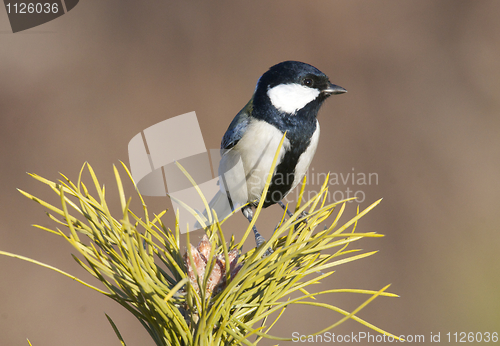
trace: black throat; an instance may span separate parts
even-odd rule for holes
[[[277,167],[270,184],[263,207],[265,208],[282,200],[291,191],[295,177],[295,168],[300,157],[310,145],[312,137],[317,128],[317,115],[323,100],[314,100],[293,114],[289,114],[279,111],[270,103],[269,99],[260,100],[257,96],[254,100],[254,107],[253,116],[269,123],[278,129],[284,134],[286,131],[286,137],[290,143],[290,147]],[[267,105],[259,104],[260,101],[268,103]],[[263,109],[267,110],[262,113]]]

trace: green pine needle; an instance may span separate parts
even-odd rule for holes
[[[291,337],[281,337],[268,334],[290,304],[303,305],[330,310],[341,315],[337,322],[317,332],[322,333],[350,319],[381,333],[400,339],[355,316],[358,312],[378,296],[398,297],[385,291],[389,285],[379,290],[337,289],[314,291],[314,286],[333,273],[332,267],[370,256],[376,252],[361,253],[348,247],[357,240],[383,236],[375,233],[355,233],[357,221],[377,205],[377,201],[342,225],[338,225],[348,200],[325,205],[328,177],[317,195],[309,201],[303,200],[304,187],[300,191],[299,201],[291,218],[280,218],[278,227],[264,246],[249,251],[239,257],[240,270],[233,278],[228,264],[223,274],[226,280],[222,289],[212,292],[206,291],[209,276],[216,264],[214,258],[208,259],[204,277],[199,277],[193,262],[193,255],[188,245],[186,262],[184,260],[185,251],[180,248],[178,213],[173,230],[162,223],[161,217],[164,213],[150,217],[142,196],[136,191],[143,207],[142,216],[130,210],[131,197],[127,196],[118,170],[114,167],[121,210],[120,215],[112,216],[106,203],[105,190],[90,165],[85,163],[75,184],[63,175],[61,181],[53,182],[31,173],[34,178],[49,186],[60,197],[61,207],[56,207],[24,191],[19,191],[25,196],[39,203],[48,210],[49,217],[66,229],[35,227],[62,237],[72,245],[75,251],[74,259],[88,272],[102,284],[102,289],[49,265],[0,250],[0,254],[17,258],[51,269],[111,298],[123,306],[137,318],[158,346],[175,345],[255,345],[264,338],[280,341],[291,341]],[[227,244],[228,237],[222,231],[223,220],[219,221],[213,212],[208,218],[213,221],[205,230],[212,247],[212,254],[219,255],[229,264],[229,251],[241,246],[251,230],[249,226],[241,242],[236,243],[233,236]],[[352,313],[320,301],[322,296],[346,292],[371,296]],[[92,197],[81,178],[85,169],[89,172],[97,195]],[[186,264],[193,266],[199,291],[195,287],[188,276]],[[114,322],[106,315],[121,344],[126,344]],[[253,222],[257,220],[263,201],[261,199]],[[275,251],[266,257],[261,256],[270,247]],[[133,181],[127,167],[123,165],[128,178]],[[332,217],[328,227],[319,228]]]

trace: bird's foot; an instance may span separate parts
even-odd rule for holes
[[[259,233],[255,225],[252,228],[252,229],[254,233],[256,245],[256,248],[258,248],[266,242],[265,238]],[[249,206],[245,206],[247,207],[242,208],[242,212],[249,222],[251,222],[253,218],[253,211],[251,207]],[[262,256],[263,258],[268,256],[274,252],[271,248],[268,248],[264,254]]]
[[[258,248],[266,242],[265,238],[258,232],[255,226],[254,225],[253,230],[255,237],[256,244],[256,248]],[[266,251],[262,256],[263,258],[268,256],[274,252],[270,247],[266,250]]]

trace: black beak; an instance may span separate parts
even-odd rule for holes
[[[329,83],[329,85],[326,89],[322,90],[322,92],[329,95],[333,95],[345,93],[347,92],[347,90],[337,85],[335,85],[331,83]]]

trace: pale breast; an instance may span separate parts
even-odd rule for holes
[[[247,192],[247,196],[243,196],[240,191],[235,198],[237,203],[244,203],[260,198],[262,192],[276,152],[283,135],[283,133],[273,126],[264,121],[254,119],[249,125],[245,134],[234,147],[223,155],[219,168],[219,175],[240,158],[246,175]],[[290,146],[290,143],[286,137],[284,143],[279,155],[277,165],[281,162],[285,152]]]

